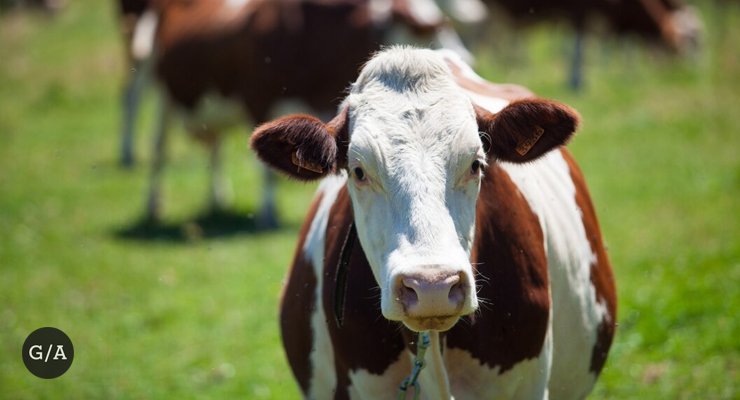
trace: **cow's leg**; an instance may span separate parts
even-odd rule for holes
[[[435,41],[443,48],[451,50],[458,54],[463,60],[465,62],[471,66],[475,64],[475,57],[467,48],[458,34],[449,24],[444,24],[435,31]]]
[[[583,82],[583,67],[584,59],[583,55],[584,51],[584,31],[581,29],[576,29],[573,54],[571,61],[571,65],[569,81],[570,86],[574,91],[578,91],[581,89]]]
[[[256,226],[260,229],[274,229],[279,226],[279,222],[277,214],[276,197],[277,174],[262,163],[258,163],[262,169],[263,180],[261,205],[256,217]],[[295,113],[296,102],[277,101],[277,105],[273,105],[271,109],[251,109],[255,127],[270,120],[270,115],[276,118],[283,113]],[[301,107],[304,103],[298,103]]]
[[[263,165],[263,176],[264,178],[262,204],[257,216],[257,226],[262,229],[273,229],[279,227],[275,197],[277,176],[275,172]]]
[[[161,175],[165,160],[165,154],[170,114],[170,104],[166,94],[159,90],[158,97],[159,103],[157,111],[151,172],[150,175],[150,184],[147,201],[146,217],[148,221],[152,222],[157,220],[161,215],[160,193]]]
[[[125,167],[132,167],[135,161],[133,152],[134,142],[134,131],[142,95],[148,81],[149,75],[149,66],[147,61],[135,63],[130,73],[127,74],[127,80],[123,98],[122,140],[121,141],[121,155],[120,164]]]
[[[229,200],[228,184],[223,176],[222,165],[222,136],[217,132],[213,134],[212,139],[208,141],[208,145],[210,152],[210,162],[209,166],[210,174],[210,186],[209,205],[212,212],[219,212],[225,210]]]

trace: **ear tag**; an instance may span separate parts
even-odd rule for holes
[[[307,163],[298,161],[297,152],[293,152],[292,155],[292,163],[297,166],[319,174],[323,173],[323,168],[319,165],[312,163]]]
[[[528,139],[523,143],[516,147],[516,151],[522,156],[526,155],[537,142],[541,138],[545,131],[543,128],[538,125],[535,125],[535,137]]]

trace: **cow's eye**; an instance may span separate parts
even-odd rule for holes
[[[478,160],[476,160],[472,163],[471,168],[471,174],[475,175],[479,174],[481,167],[481,162]]]
[[[358,167],[354,167],[352,170],[353,173],[357,181],[362,182],[363,182],[367,179],[366,178],[365,174],[362,168]]]

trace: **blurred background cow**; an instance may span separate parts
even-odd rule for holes
[[[361,64],[383,44],[393,42],[396,29],[403,28],[422,38],[467,54],[442,14],[431,0],[396,0],[392,2],[332,0],[260,0],[246,1],[224,0],[153,0],[146,9],[141,2],[123,7],[124,21],[136,21],[134,32],[126,35],[134,73],[127,86],[124,103],[122,163],[131,165],[133,128],[141,93],[150,74],[156,76],[159,99],[158,123],[155,132],[154,156],[145,219],[156,222],[160,214],[160,181],[171,113],[181,116],[189,133],[207,146],[210,153],[211,187],[209,201],[211,211],[220,212],[226,207],[228,194],[221,172],[221,132],[250,120],[256,126],[277,115],[286,100],[300,103],[302,108],[314,110],[328,120],[334,115],[338,97],[355,77]],[[266,229],[277,226],[273,174],[266,171],[262,208],[258,216],[258,224]]]
[[[4,11],[24,9],[39,10],[55,13],[61,10],[66,3],[66,0],[0,0],[0,11]]]
[[[283,0],[119,0],[125,47],[131,73],[126,74],[122,114],[121,165],[129,167],[134,163],[134,132],[143,92],[154,77],[158,99],[152,167],[145,217],[148,224],[161,218],[161,179],[171,113],[181,116],[187,131],[206,145],[210,153],[210,210],[217,214],[225,209],[231,192],[221,170],[221,132],[250,120],[255,126],[296,107],[317,112],[327,120],[334,114],[338,96],[355,76],[361,63],[383,44],[424,40],[453,49],[472,62],[472,57],[435,3],[430,0],[365,0],[358,2],[339,0],[305,0],[298,2]],[[659,41],[678,53],[686,53],[698,47],[701,24],[692,11],[675,0],[631,0],[586,2],[577,0],[546,1],[464,0],[445,0],[439,5],[461,24],[477,30],[478,48],[498,39],[494,30],[486,28],[507,18],[517,26],[546,21],[568,21],[575,34],[569,78],[570,85],[577,90],[582,85],[584,36],[595,18],[605,18],[610,31],[620,35],[635,35]],[[258,225],[267,228],[277,226],[273,174],[265,170],[262,206],[257,218]]]
[[[473,32],[467,37],[474,38],[483,44],[495,41],[509,41],[510,47],[519,47],[523,44],[516,38],[523,27],[545,22],[550,23],[564,22],[574,34],[573,46],[570,50],[571,64],[568,81],[572,88],[579,89],[583,81],[584,45],[585,35],[589,32],[600,32],[619,37],[636,37],[650,43],[658,44],[670,51],[684,56],[695,54],[701,43],[702,23],[692,8],[686,5],[680,0],[560,0],[554,1],[540,0],[443,0],[443,8],[449,11],[450,15],[456,16],[462,25],[474,25]],[[503,31],[512,30],[516,33],[501,38],[496,35]],[[484,9],[491,9],[484,14],[489,17],[476,19],[470,16],[481,15]],[[490,24],[496,25],[501,24],[505,28],[488,29]]]

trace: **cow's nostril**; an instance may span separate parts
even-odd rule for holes
[[[396,301],[398,301],[404,310],[404,314],[408,312],[409,308],[414,307],[418,302],[418,294],[412,285],[405,282],[403,279],[397,289],[397,294]]]
[[[399,289],[399,296],[398,300],[402,302],[407,305],[410,305],[418,300],[418,295],[415,288],[418,288],[418,282],[412,279],[403,279]]]
[[[452,286],[449,293],[448,298],[451,303],[456,304],[460,304],[464,301],[465,297],[465,289],[462,282],[458,282]]]

